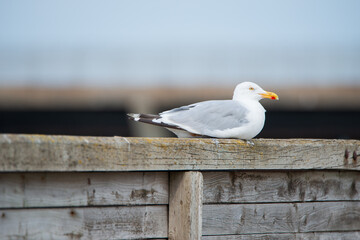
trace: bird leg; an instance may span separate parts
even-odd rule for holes
[[[252,147],[255,145],[253,141],[249,140],[244,140],[246,143],[247,144],[251,146]]]

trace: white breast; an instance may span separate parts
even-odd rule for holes
[[[260,133],[263,128],[265,120],[265,113],[266,111],[261,104],[257,101],[244,101],[240,103],[249,110],[249,111],[246,117],[248,121],[248,123],[243,125],[243,126],[237,128],[229,129],[222,131],[217,131],[216,135],[218,135],[215,137],[226,138],[237,138],[247,140],[249,140],[253,138]]]
[[[249,110],[249,112],[247,116],[247,118],[249,122],[246,127],[247,129],[243,139],[250,139],[254,137],[260,133],[263,128],[265,121],[265,113],[266,111],[261,104],[257,101],[250,101],[246,103]]]

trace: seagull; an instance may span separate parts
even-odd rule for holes
[[[164,127],[172,132],[179,138],[207,137],[218,138],[234,138],[244,140],[253,145],[251,139],[260,133],[263,128],[265,120],[265,110],[258,100],[265,98],[275,100],[279,99],[276,93],[266,91],[256,84],[251,82],[242,82],[236,86],[232,100],[212,100],[200,102],[189,105],[176,108],[156,114],[139,114],[129,113],[128,117],[132,120]]]

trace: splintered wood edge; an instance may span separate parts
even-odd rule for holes
[[[360,140],[298,139],[253,139],[254,147],[241,140],[231,139],[194,138],[190,139],[166,138],[136,138],[114,137],[86,137],[43,135],[0,134],[0,171],[4,172],[51,171],[161,171],[202,170],[302,170],[313,169],[360,170]]]

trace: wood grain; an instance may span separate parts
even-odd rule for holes
[[[241,140],[227,139],[193,139],[159,138],[87,137],[36,135],[23,135],[1,134],[0,139],[0,171],[132,171],[213,170],[232,170],[236,169],[251,170],[265,170],[276,169],[280,170],[293,169],[333,169],[360,170],[360,161],[352,159],[354,151],[359,152],[360,140],[322,140],[290,139],[283,140],[279,139],[255,139],[253,147]]]
[[[132,207],[85,208],[78,208],[64,209],[60,208],[54,209],[24,209],[0,210],[0,239],[122,239],[145,238],[167,238],[167,206],[134,206]]]
[[[202,239],[205,240],[290,240],[288,239],[297,240],[351,240],[360,239],[360,231],[354,232],[324,232],[302,233],[286,233],[264,234],[260,234],[238,235],[233,235],[211,236],[203,236]]]
[[[321,201],[333,201],[360,200],[360,172],[340,171],[316,171],[238,171],[216,172],[203,172],[204,180],[204,203],[245,203],[288,202]]]
[[[203,205],[203,235],[263,234],[272,233],[296,233],[337,231],[360,231],[360,201],[354,202],[320,202],[298,203],[252,204],[232,204],[228,205],[222,204]]]
[[[201,239],[202,231],[202,205],[203,183],[203,178],[200,172],[189,171],[187,172],[176,172],[170,173],[170,189],[169,212],[169,239],[178,240],[176,239],[189,240]]]
[[[120,205],[161,204],[168,204],[168,172],[122,172],[118,173],[110,172],[108,173],[0,173],[0,208],[48,207],[85,206]]]

